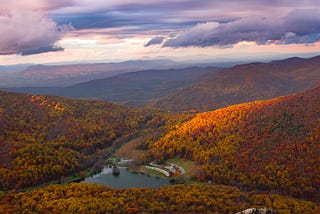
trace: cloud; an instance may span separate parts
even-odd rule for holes
[[[6,1],[0,0],[1,5],[0,14],[0,55],[19,54],[23,55],[44,52],[62,50],[61,48],[55,46],[55,42],[59,40],[64,33],[72,30],[72,26],[68,25],[58,26],[55,21],[48,17],[46,11],[42,9],[59,7],[59,3],[63,3],[66,1],[56,1],[56,3],[50,3],[49,1],[33,0],[28,1],[28,5],[25,1]]]
[[[29,0],[25,1],[19,0],[9,0],[11,1],[5,0],[0,0],[0,6],[1,4],[0,12],[5,13],[12,10],[12,9],[21,10],[21,9],[26,10],[39,10],[43,11],[54,10],[61,8],[62,8],[73,5],[74,1],[66,0]]]
[[[171,11],[174,15],[184,11],[199,11],[197,10],[205,11],[209,10],[213,12],[221,11],[220,15],[226,12],[243,11],[254,13],[254,11],[261,11],[272,8],[274,9],[283,8],[315,7],[319,6],[319,0],[309,0],[305,1],[297,0],[259,0],[261,1],[253,0],[230,0],[226,1],[216,0],[205,0],[201,1],[187,0],[115,0],[75,0],[71,1],[63,0],[59,0],[63,3],[60,3],[58,8],[54,12],[57,14],[80,14],[95,13],[113,11],[123,11],[132,12],[136,11],[153,12],[158,11],[167,12]],[[66,4],[66,1],[70,3],[63,8],[61,5]],[[42,0],[49,2],[57,2],[50,0]],[[27,0],[30,1],[42,1],[40,0]],[[161,14],[165,16],[165,13]]]
[[[254,42],[258,44],[267,44],[271,43],[282,44],[296,44],[300,43],[307,44],[314,43],[320,40],[320,9],[301,10],[295,10],[283,17],[264,17],[252,16],[243,18],[230,22],[225,23],[211,22],[198,23],[197,25],[179,34],[174,38],[167,37],[162,46],[165,47],[185,47],[194,46],[201,47],[212,46],[229,47],[242,41],[247,41]]]
[[[235,19],[232,17],[221,17],[214,12],[219,9],[212,7],[212,1],[177,0],[135,0],[110,0],[106,1],[102,0],[78,0],[72,5],[67,7],[63,7],[57,10],[52,11],[51,15],[58,23],[62,24],[70,22],[78,29],[108,28],[121,27],[132,27],[143,28],[146,30],[154,30],[158,29],[163,31],[183,28],[184,27],[190,27],[199,21],[210,20],[223,21]],[[210,7],[210,13],[203,14],[203,9],[207,11]],[[202,17],[198,17],[200,13]],[[193,14],[196,13],[196,18]],[[212,14],[215,14],[213,19]]]
[[[159,36],[157,36],[153,38],[145,44],[145,47],[151,46],[152,45],[161,44],[165,38],[166,37]]]
[[[138,10],[145,11],[150,11],[150,10],[154,11],[159,10],[163,11],[165,10],[170,11],[179,10],[184,8],[197,7],[204,5],[209,5],[208,1],[195,2],[194,0],[147,0],[149,1],[141,0],[107,0],[109,1],[103,0],[78,0],[72,2],[74,3],[65,7],[59,8],[54,12],[57,14],[83,14],[100,12],[117,11],[140,11]]]
[[[312,43],[320,40],[318,38],[319,38],[320,30],[320,9],[311,9],[305,10],[299,9],[291,12],[285,17],[284,18],[284,24],[283,24],[287,31],[285,32],[290,32],[295,34],[294,38],[301,38],[299,39],[305,38],[306,43]],[[292,34],[288,37],[293,38],[293,34]]]
[[[116,33],[107,35],[116,38],[125,38],[138,35],[159,35],[147,42],[144,46],[159,45],[166,47],[183,47],[194,46],[203,47],[210,46],[229,47],[241,41],[251,41],[261,44],[273,43],[280,44],[303,43],[309,44],[319,40],[319,10],[295,10],[288,14],[287,13],[294,8],[319,8],[318,0],[310,0],[306,1],[296,0],[289,1],[263,0],[259,1],[253,0],[232,0],[228,1],[214,0],[207,1],[181,0],[80,0],[0,0],[0,54],[15,54],[38,53],[46,50],[49,51],[62,50],[55,45],[67,31],[74,30],[73,25],[79,30],[74,32],[73,36],[79,36],[87,30],[102,29],[119,29]]]
[[[139,34],[164,36],[172,32],[181,35],[173,39],[166,37],[164,46],[178,47],[183,46],[199,46],[201,47],[213,45],[227,47],[239,41],[246,39],[262,44],[268,42],[270,37],[272,42],[274,35],[269,35],[269,30],[273,30],[273,25],[278,25],[277,23],[284,22],[284,15],[293,9],[302,8],[319,8],[318,0],[310,0],[306,1],[296,0],[287,1],[267,0],[255,1],[257,0],[244,0],[240,1],[236,0],[223,1],[219,0],[202,1],[186,0],[120,0],[79,0],[75,1],[70,1],[72,4],[60,7],[50,12],[55,21],[60,24],[71,22],[78,30],[91,29],[116,28],[129,27],[134,30],[120,32],[121,36]],[[233,28],[237,30],[237,25],[246,27],[250,25],[252,29],[247,29],[249,31],[233,32]],[[276,35],[278,39],[285,38],[285,32],[294,32],[289,29],[283,33],[279,28],[280,35]],[[261,25],[268,27],[268,30],[260,29],[253,29]],[[215,30],[210,26],[219,23]],[[156,45],[153,41],[159,41],[159,37],[152,41],[152,45]],[[188,29],[185,33],[181,32],[182,29]],[[236,32],[237,35],[228,35]],[[272,18],[268,17],[272,13]],[[224,32],[229,34],[224,36]],[[207,30],[199,28],[208,28]],[[279,32],[270,32],[277,34]]]
[[[26,50],[22,50],[20,54],[24,56],[24,55],[28,55],[39,54],[47,52],[52,52],[63,51],[64,49],[60,47],[53,46],[49,46],[47,47],[42,47],[35,49],[34,48],[29,50],[25,49]]]

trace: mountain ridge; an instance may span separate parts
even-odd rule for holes
[[[201,111],[207,111],[230,105],[262,99],[267,99],[299,92],[313,88],[320,84],[320,56],[316,56],[311,58],[304,58],[294,57],[282,60],[276,60],[269,62],[256,62],[245,64],[236,65],[230,68],[202,67],[196,67],[168,69],[161,70],[155,69],[132,72],[114,75],[110,77],[96,79],[61,88],[57,87],[6,88],[10,91],[25,92],[35,94],[52,94],[62,96],[81,98],[96,98],[128,105],[131,106],[151,106],[165,110],[176,111],[188,111],[192,110]]]
[[[29,88],[9,88],[8,91],[27,92],[34,94],[51,94],[76,98],[96,98],[108,101],[117,102],[134,106],[141,106],[146,105],[147,101],[161,96],[174,90],[185,86],[193,82],[210,73],[220,69],[215,67],[188,67],[186,68],[178,69],[156,70],[146,70],[121,74],[101,79],[93,80],[62,88],[47,88],[49,87],[37,88],[33,87]]]
[[[320,84],[320,56],[316,56],[308,59],[298,58],[291,58],[283,60],[266,63],[262,63],[258,62],[234,66],[224,70],[207,76],[198,82],[154,100],[150,102],[152,106],[167,110],[176,111],[195,110],[202,111],[206,111],[228,106],[229,105],[263,99],[267,99],[299,92],[316,87]]]
[[[73,64],[59,65],[32,65],[27,67],[21,71],[17,72],[8,72],[1,77],[0,82],[0,86],[3,87],[58,87],[69,86],[78,83],[95,79],[103,78],[123,73],[139,71],[139,70],[154,69],[160,66],[164,68],[174,68],[183,66],[173,60],[130,60],[122,62],[102,63]]]

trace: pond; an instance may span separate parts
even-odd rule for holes
[[[171,185],[169,179],[166,179],[158,177],[140,173],[135,173],[128,171],[126,167],[120,167],[120,174],[116,176],[112,174],[112,168],[107,167],[103,167],[105,168],[98,174],[86,178],[83,182],[88,183],[93,183],[100,184],[108,186],[115,188],[137,188],[135,187],[142,188],[159,188],[167,185]]]

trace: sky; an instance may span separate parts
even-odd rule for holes
[[[141,59],[158,59],[166,58],[178,61],[211,62],[234,61],[283,58],[295,56],[313,56],[320,53],[320,5],[319,0],[205,0],[198,1],[194,0],[22,0],[0,0],[0,65],[32,63],[40,64],[55,63],[108,62]]]

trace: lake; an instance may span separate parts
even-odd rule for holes
[[[133,173],[128,171],[126,167],[120,167],[120,174],[116,176],[112,174],[112,168],[107,167],[103,167],[105,168],[98,174],[91,176],[93,177],[88,177],[82,182],[89,183],[93,183],[100,184],[112,187],[113,188],[133,188],[137,187],[144,188],[159,188],[167,185],[171,185],[169,181],[169,179],[166,179],[158,177],[140,173]]]

